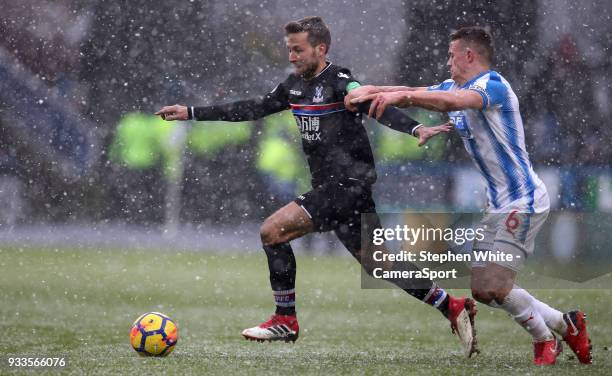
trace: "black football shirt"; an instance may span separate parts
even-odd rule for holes
[[[347,87],[359,85],[347,69],[328,62],[326,68],[313,78],[307,80],[298,75],[292,74],[283,82],[262,98],[245,100],[219,105],[193,108],[193,119],[200,120],[244,121],[260,118],[289,108],[292,112],[301,135],[302,144],[311,172],[313,188],[331,181],[355,180],[367,184],[373,184],[376,180],[375,166],[371,146],[361,119],[361,114],[349,111],[344,106],[344,98],[347,93]],[[400,114],[401,121],[409,120],[408,132],[417,123]]]

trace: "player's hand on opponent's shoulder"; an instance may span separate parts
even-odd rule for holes
[[[366,86],[361,86],[350,91],[344,98],[344,104],[346,109],[353,112],[358,112],[358,104],[351,103],[351,100],[367,95],[376,93],[380,90],[376,86],[372,85],[364,85]]]
[[[422,146],[426,144],[429,139],[441,133],[447,133],[451,131],[454,125],[450,122],[432,127],[421,126],[415,130],[415,134],[418,138],[418,146]]]
[[[168,121],[177,120],[188,120],[188,110],[186,106],[176,104],[171,106],[164,106],[154,114],[163,117],[161,118]]]

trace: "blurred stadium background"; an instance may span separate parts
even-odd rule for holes
[[[258,249],[258,224],[276,208],[310,186],[292,115],[282,114],[249,124],[202,123],[164,124],[150,115],[163,104],[205,104],[228,101],[267,93],[289,72],[281,26],[288,21],[314,14],[323,16],[332,30],[331,60],[350,68],[363,83],[427,85],[446,79],[447,34],[454,28],[469,24],[491,25],[498,45],[496,68],[510,80],[521,102],[530,154],[551,195],[555,211],[612,213],[612,151],[610,54],[611,27],[609,1],[601,0],[577,3],[568,0],[466,1],[311,1],[306,9],[302,3],[276,0],[198,1],[108,1],[60,0],[51,2],[4,0],[0,22],[0,243],[17,245],[130,246],[143,247],[167,244],[187,248]],[[425,148],[418,148],[413,139],[373,124],[368,124],[379,170],[376,201],[381,212],[411,209],[478,211],[483,205],[484,189],[456,137],[440,138]],[[326,236],[316,235],[305,239],[298,248],[323,252],[340,248]],[[427,120],[429,114],[415,114]]]

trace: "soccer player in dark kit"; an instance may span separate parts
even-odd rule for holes
[[[360,114],[345,110],[344,99],[348,92],[360,86],[348,70],[326,60],[331,41],[330,30],[320,17],[308,17],[286,24],[285,31],[290,63],[294,66],[294,73],[263,98],[203,107],[175,105],[164,107],[155,113],[167,120],[201,120],[243,121],[256,119],[291,108],[301,134],[302,142],[312,177],[312,190],[300,196],[268,217],[261,227],[261,238],[268,261],[271,285],[277,310],[268,321],[241,332],[245,338],[258,341],[271,340],[296,341],[299,331],[295,307],[296,296],[295,289],[296,263],[290,241],[308,233],[333,231],[341,242],[356,259],[361,263],[361,213],[376,213],[371,187],[377,179],[371,147]],[[412,296],[438,309],[450,321],[453,332],[457,333],[467,357],[476,351],[473,324],[476,309],[473,300],[466,298],[455,298],[429,279],[415,279],[408,281],[389,280]],[[420,145],[439,133],[451,130],[448,124],[425,128],[395,108],[389,108],[379,120],[384,125],[419,138]],[[394,270],[418,270],[418,266],[405,262],[392,264]],[[363,105],[363,112],[367,112],[369,103]]]

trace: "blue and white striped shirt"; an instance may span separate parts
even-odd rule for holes
[[[474,90],[482,96],[484,106],[480,109],[468,109],[449,112],[449,116],[455,125],[456,130],[462,138],[466,149],[478,169],[486,181],[489,205],[488,212],[503,212],[514,210],[539,213],[549,209],[549,200],[546,188],[533,169],[526,150],[523,124],[520,113],[518,99],[507,80],[495,71],[485,71],[461,86],[450,79],[427,89],[449,91],[463,89]]]

